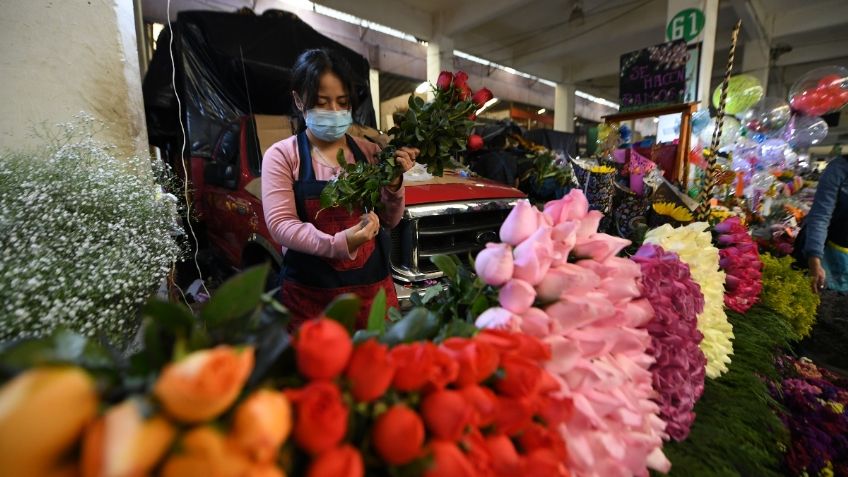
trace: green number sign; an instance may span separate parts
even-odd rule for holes
[[[700,9],[690,8],[681,11],[672,18],[667,27],[666,35],[669,41],[682,39],[688,42],[697,37],[703,29],[705,22],[705,18],[704,14]]]

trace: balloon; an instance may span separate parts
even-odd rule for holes
[[[630,128],[626,125],[622,125],[619,130],[620,135],[622,143],[629,143],[631,138],[632,132]]]
[[[725,116],[722,129],[722,133],[719,142],[719,150],[723,149],[734,144],[739,136],[740,122],[731,116]],[[706,147],[710,146],[716,126],[716,121],[714,118],[709,120],[708,124],[704,127],[699,135],[702,144]]]
[[[789,101],[793,109],[809,116],[818,116],[839,110],[848,103],[848,68],[840,66],[827,66],[812,70],[797,80],[790,90]]]
[[[736,115],[748,109],[760,100],[764,95],[764,90],[758,79],[750,75],[743,74],[731,77],[728,82],[727,95],[725,109],[726,114]],[[721,92],[721,85],[715,89],[712,99],[714,105],[718,110]]]
[[[783,167],[785,160],[785,153],[788,147],[787,143],[782,139],[767,139],[760,147],[760,156],[764,166],[768,168],[775,167]]]
[[[760,145],[748,138],[742,137],[733,146],[731,168],[737,172],[745,172],[745,180],[750,180],[753,173],[757,168],[760,163]]]
[[[789,104],[780,98],[768,97],[763,98],[744,113],[742,117],[742,125],[749,131],[753,133],[762,133],[768,135],[776,134],[780,129],[784,127],[791,117],[791,110]]]
[[[825,139],[828,133],[828,125],[822,118],[816,117],[793,115],[791,119],[784,129],[783,136],[784,140],[793,148],[803,149],[819,143]]]
[[[693,134],[698,135],[706,128],[710,121],[709,111],[705,109],[696,112],[692,115],[691,120],[691,129]]]

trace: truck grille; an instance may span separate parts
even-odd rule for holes
[[[502,204],[498,208],[455,213],[448,209],[443,213],[413,218],[405,217],[391,233],[392,244],[391,263],[395,272],[395,276],[412,281],[428,278],[435,278],[439,276],[438,270],[429,258],[439,254],[456,255],[467,264],[469,255],[473,256],[489,242],[499,242],[498,232],[502,223],[510,211],[512,202]]]

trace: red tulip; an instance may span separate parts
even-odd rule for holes
[[[483,107],[483,105],[493,98],[493,94],[488,88],[482,88],[473,95],[472,100],[477,106],[478,108]]]
[[[442,71],[439,75],[436,85],[437,89],[442,91],[446,91],[449,89],[454,78],[452,73],[448,71]]]
[[[469,150],[474,151],[483,148],[484,144],[483,138],[477,134],[473,134],[469,136],[467,146]]]

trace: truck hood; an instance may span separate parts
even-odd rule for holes
[[[444,176],[429,178],[425,180],[404,180],[406,205],[415,205],[442,202],[483,199],[512,198],[525,198],[525,194],[515,188],[488,179],[465,177],[450,171],[445,171]]]

